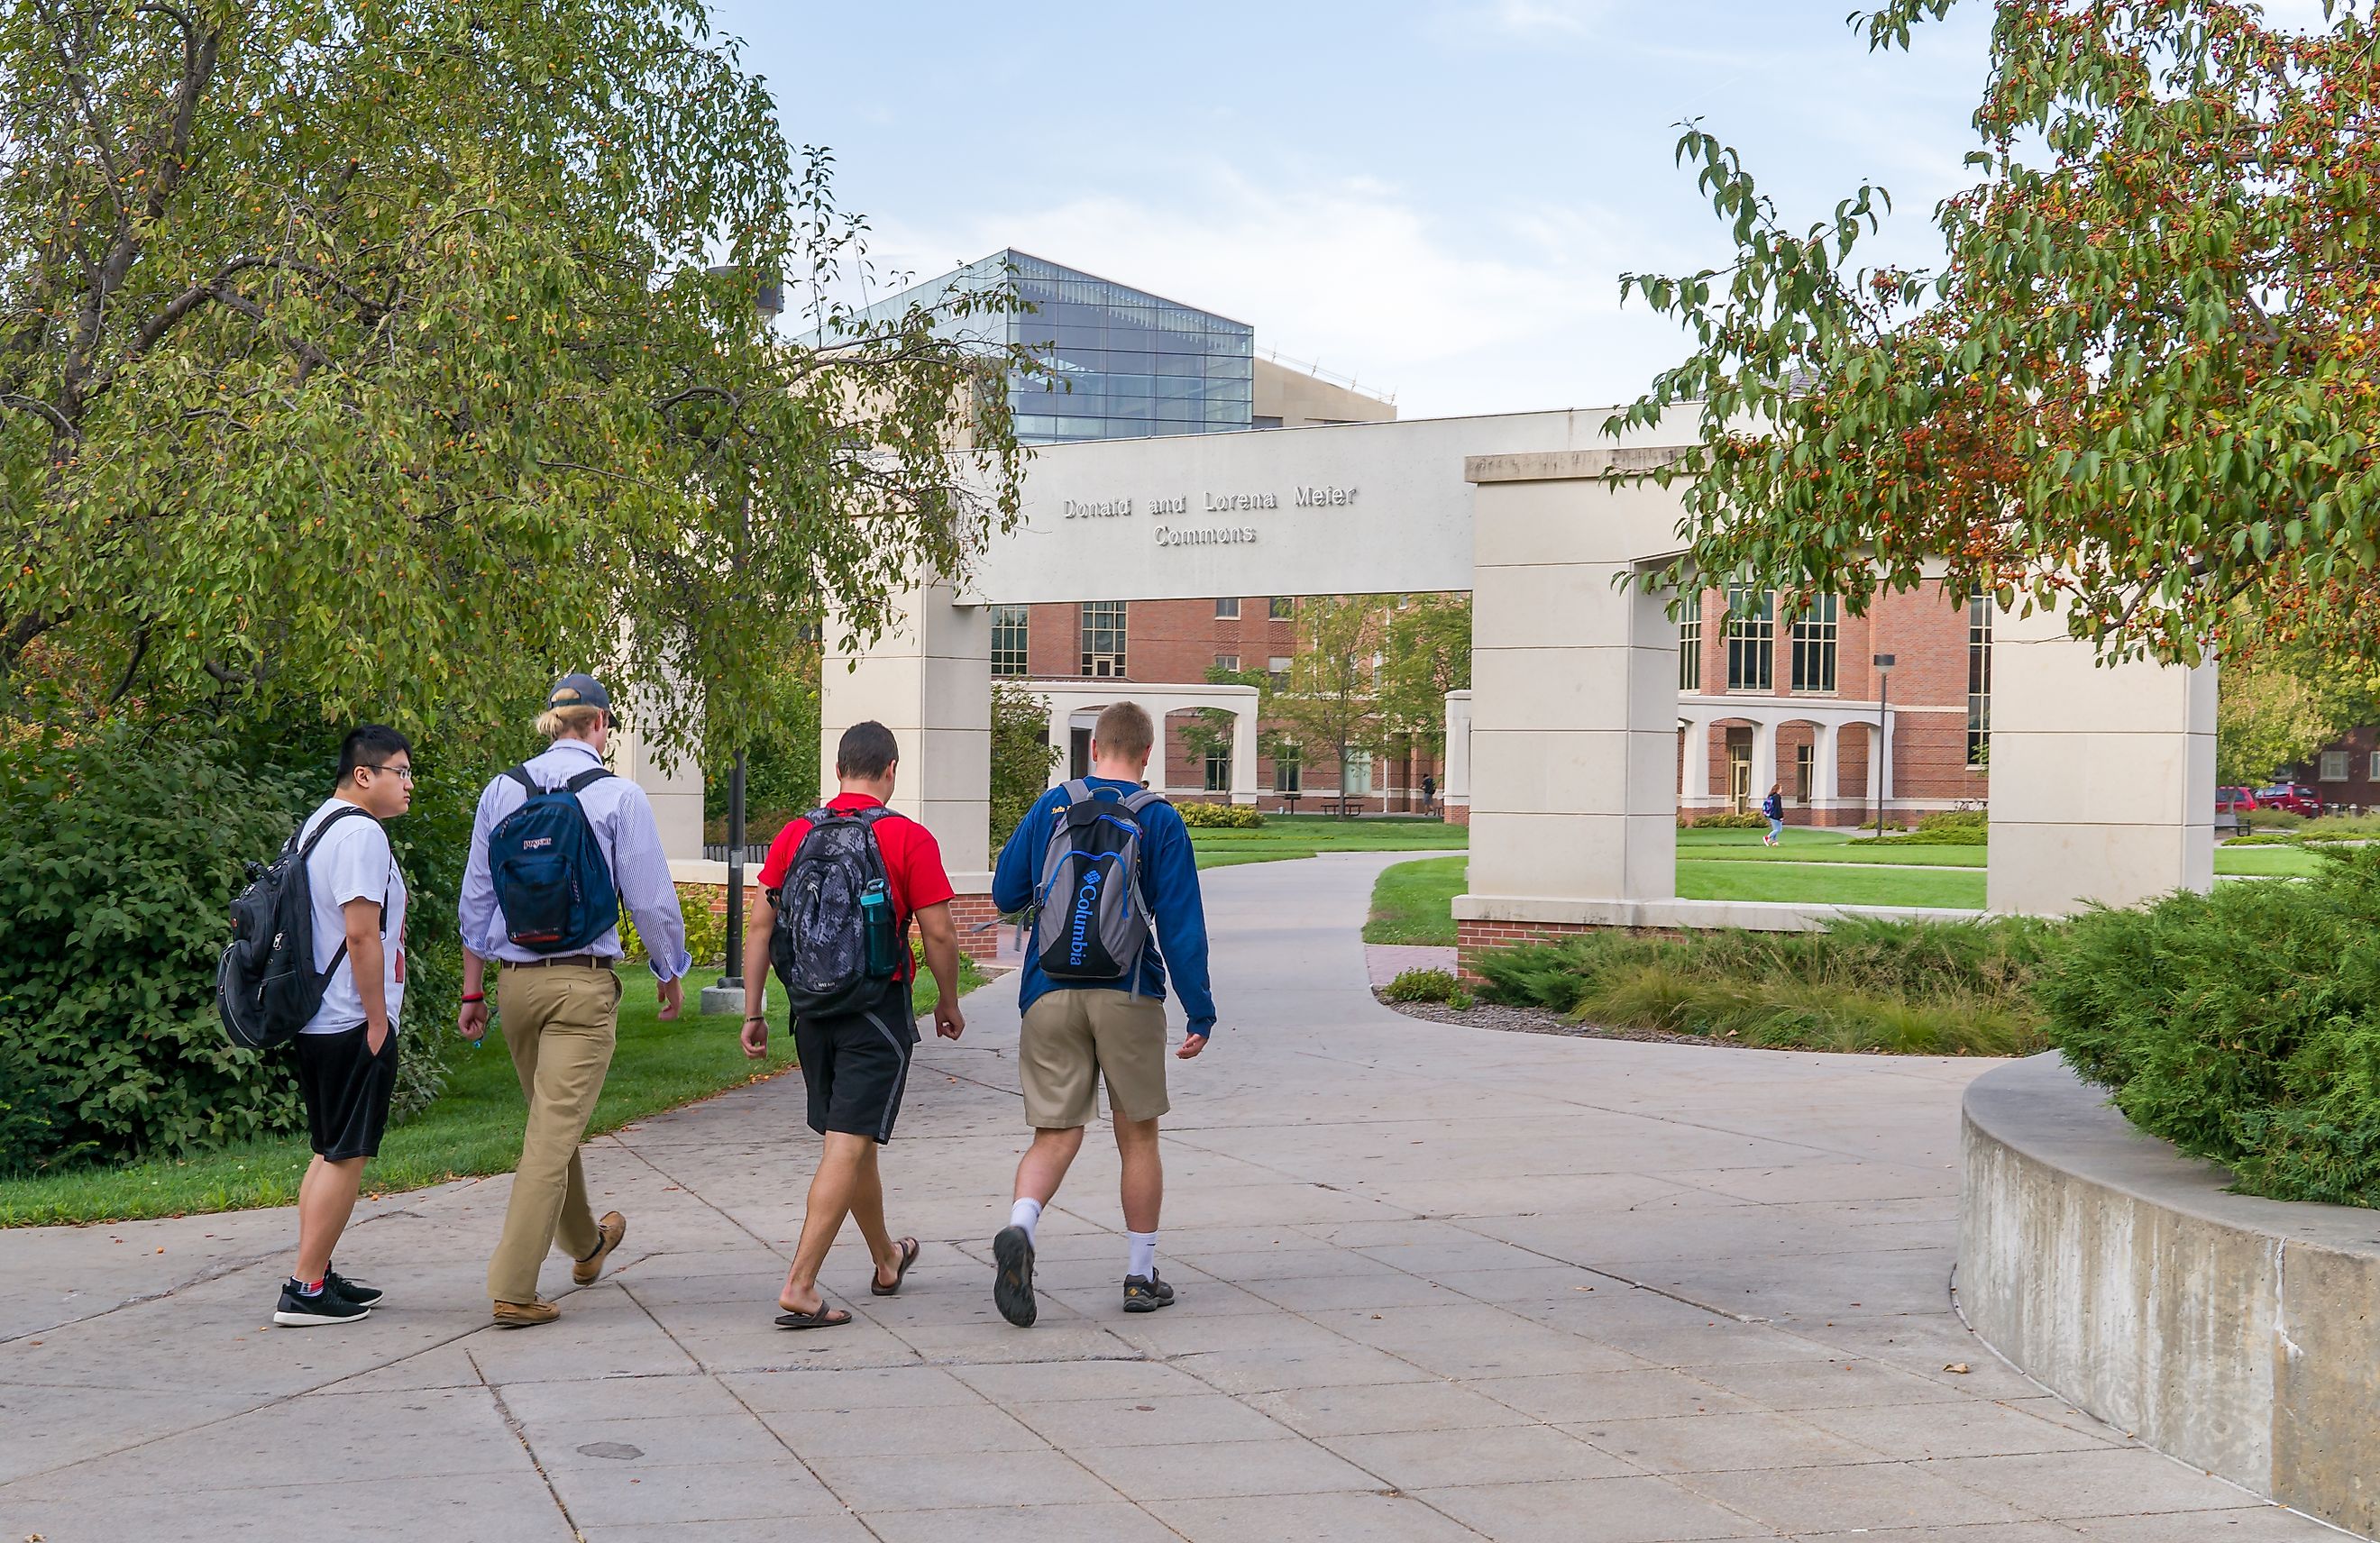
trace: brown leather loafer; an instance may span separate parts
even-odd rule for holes
[[[492,1316],[495,1326],[504,1328],[516,1328],[540,1325],[553,1322],[561,1316],[557,1304],[542,1300],[528,1303],[493,1302]]]
[[[625,1223],[623,1214],[615,1210],[605,1214],[599,1221],[600,1245],[591,1255],[574,1263],[572,1272],[574,1282],[583,1286],[594,1283],[600,1276],[605,1262],[625,1238]]]

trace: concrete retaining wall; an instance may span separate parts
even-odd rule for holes
[[[1981,1338],[2062,1397],[2160,1450],[2332,1523],[2368,1535],[2380,1530],[2380,1211],[2269,1201],[2223,1193],[2228,1175],[2137,1131],[2049,1053],[1985,1074],[1964,1097],[1964,1175],[1958,1299]]]

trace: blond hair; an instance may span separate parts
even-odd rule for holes
[[[540,735],[551,741],[564,736],[585,737],[604,719],[605,710],[592,705],[578,704],[547,708],[537,719],[535,727]]]
[[[1152,721],[1148,711],[1134,701],[1122,701],[1108,705],[1100,713],[1092,731],[1092,739],[1100,749],[1126,759],[1147,757],[1154,747],[1155,735]]]

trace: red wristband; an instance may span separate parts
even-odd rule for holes
[[[471,1004],[484,1002],[485,998],[484,993],[464,994],[460,1000],[463,1004]]]

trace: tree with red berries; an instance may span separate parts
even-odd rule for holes
[[[2051,601],[2107,656],[2191,662],[2262,638],[2308,637],[2380,655],[2369,605],[2380,583],[2380,34],[2350,0],[2326,0],[2321,26],[2291,30],[2231,0],[2001,0],[1971,164],[1980,180],[1935,210],[1944,259],[1933,272],[1854,266],[1855,251],[1890,207],[1883,189],[1864,185],[1823,223],[1791,230],[1731,148],[1691,125],[1677,147],[1739,244],[1732,265],[1678,277],[1627,274],[1622,286],[1686,327],[1696,351],[1610,422],[1613,430],[1694,414],[1698,443],[1660,477],[1683,481],[1691,551],[1664,579],[1723,572],[1792,592],[1838,591],[1851,607],[1932,577],[2015,608]],[[1957,0],[1898,0],[1853,19],[1876,48],[1898,47]]]

